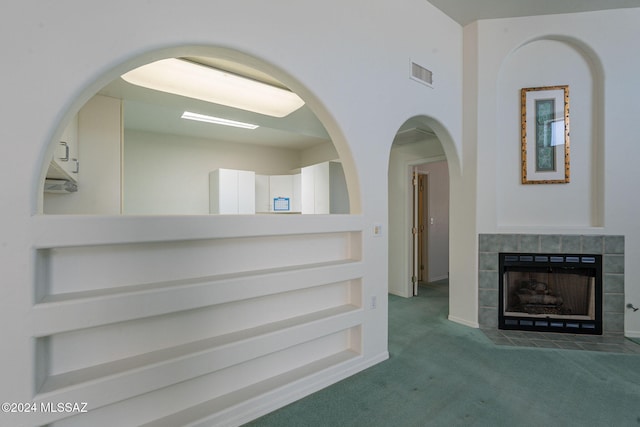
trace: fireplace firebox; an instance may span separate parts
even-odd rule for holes
[[[557,254],[499,253],[499,329],[602,335],[602,256],[586,254]]]

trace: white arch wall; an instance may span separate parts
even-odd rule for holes
[[[387,358],[387,173],[390,145],[400,124],[409,116],[431,116],[449,141],[445,150],[458,151],[461,138],[462,29],[423,0],[365,3],[331,0],[322,4],[190,1],[149,4],[114,1],[90,4],[78,0],[54,5],[13,1],[2,6],[0,43],[4,55],[13,61],[0,82],[4,100],[0,109],[6,119],[1,131],[4,152],[0,176],[6,184],[2,194],[0,257],[3,265],[0,307],[2,338],[0,394],[3,400],[21,402],[88,401],[89,415],[69,418],[66,414],[0,414],[2,425],[112,425],[114,418],[131,424],[164,423],[178,425],[204,416],[205,424],[240,424]],[[306,99],[328,128],[341,157],[351,164],[349,188],[360,192],[352,215],[289,218],[147,217],[36,215],[43,168],[61,123],[70,118],[100,87],[136,63],[153,59],[151,52],[167,52],[180,46],[222,46],[273,65],[269,71]],[[411,60],[432,69],[437,82],[432,89],[409,79]],[[382,225],[382,236],[372,233],[376,225]]]
[[[637,84],[640,60],[633,55],[640,32],[637,23],[640,18],[640,9],[619,10],[576,14],[482,21],[465,27],[465,37],[474,42],[465,45],[467,64],[473,64],[466,75],[465,94],[477,92],[477,100],[465,120],[465,127],[477,141],[477,174],[478,233],[601,234],[621,234],[625,236],[625,300],[633,303],[640,300],[640,268],[632,261],[640,256],[640,232],[636,219],[640,210],[634,183],[640,178],[635,160],[640,153],[640,148],[635,142],[635,119],[640,113],[640,107],[634,101],[640,90]],[[518,87],[541,86],[551,83],[571,85],[571,183],[566,186],[523,186],[519,184],[519,116]],[[640,316],[625,312],[625,331],[628,336],[640,336]],[[558,216],[553,216],[538,209],[551,201]],[[528,207],[535,217],[522,210]],[[508,204],[523,204],[522,208]]]

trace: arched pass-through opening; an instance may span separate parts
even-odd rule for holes
[[[282,70],[235,52],[212,48],[186,48],[153,52],[123,65],[102,78],[74,102],[46,152],[47,160],[35,166],[42,179],[33,200],[43,214],[31,217],[32,288],[24,292],[34,296],[24,334],[31,342],[26,359],[35,361],[23,381],[33,386],[33,400],[79,401],[90,395],[92,412],[81,422],[98,426],[135,404],[137,412],[136,424],[175,423],[176,417],[214,419],[213,424],[226,424],[270,410],[355,373],[388,356],[385,351],[371,354],[370,316],[366,316],[363,303],[371,274],[365,263],[363,237],[368,229],[360,213],[360,198],[355,169],[346,141],[319,101]],[[293,90],[306,105],[281,118],[136,87],[126,87],[119,76],[144,65],[168,58],[181,58],[216,66]],[[248,171],[269,177],[268,184],[284,187],[291,176],[317,166],[312,172],[312,208],[328,213],[337,205],[343,209],[335,215],[290,215],[294,197],[279,193],[267,197],[270,210],[260,215],[211,212],[210,191],[212,170]],[[77,190],[61,188],[43,194],[50,156],[79,160]],[[266,132],[262,141],[242,139],[255,129],[231,128],[171,116],[189,111],[260,126]],[[77,123],[78,157],[73,156],[72,147],[57,143],[69,123]],[[333,163],[341,163],[343,189],[335,195],[330,191]],[[235,193],[236,208],[241,205],[237,190],[244,178],[237,174],[233,185],[218,188],[219,194]],[[38,424],[52,424],[56,415],[43,414]],[[273,399],[273,389],[282,391],[283,398]],[[187,197],[200,187],[199,198]],[[217,147],[214,156],[204,153]],[[156,411],[162,401],[163,415]],[[219,128],[211,138],[211,127]]]
[[[38,212],[49,214],[156,215],[177,215],[277,213],[356,213],[359,209],[359,189],[349,150],[337,127],[309,91],[299,85],[286,73],[257,59],[227,49],[186,47],[150,53],[120,66],[91,86],[65,117],[46,152],[42,173],[42,187],[37,193]],[[277,98],[285,102],[292,98],[293,106],[283,110],[269,111]],[[251,83],[249,95],[238,91]],[[170,87],[157,86],[172,80]],[[255,96],[259,92],[264,94],[261,100]]]
[[[431,120],[425,117],[415,117],[406,121],[400,128],[395,138],[390,152],[389,175],[389,292],[404,297],[409,297],[417,294],[419,282],[437,281],[448,278],[449,266],[449,178],[451,174],[447,143],[447,135]],[[455,160],[452,167],[456,168]]]

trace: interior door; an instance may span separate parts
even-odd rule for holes
[[[412,180],[413,196],[413,204],[412,227],[411,231],[412,235],[412,271],[411,280],[413,292],[413,296],[418,296],[418,289],[419,261],[419,251],[420,245],[418,233],[419,225],[418,204],[419,196],[418,173],[414,171]]]
[[[429,175],[420,173],[417,175],[418,179],[418,202],[417,210],[418,222],[417,226],[418,242],[417,242],[418,273],[417,278],[418,282],[424,282],[428,281],[428,228],[427,224],[428,206],[428,196],[427,192]]]
[[[412,276],[411,278],[414,296],[418,296],[419,283],[428,281],[428,190],[428,174],[424,174],[414,171],[413,176],[413,207],[412,236]]]

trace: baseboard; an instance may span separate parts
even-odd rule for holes
[[[450,321],[474,328],[479,328],[479,323],[475,322],[471,322],[465,319],[459,318],[458,317],[449,315],[448,318]]]
[[[447,279],[449,278],[448,274],[447,274],[439,276],[430,278],[429,277],[429,282],[435,282]]]
[[[257,397],[250,399],[224,411],[224,414],[214,415],[210,420],[214,423],[210,424],[204,419],[196,425],[212,425],[239,426],[283,407],[366,369],[388,359],[390,353],[384,352],[376,356],[365,360],[359,358],[317,373],[265,393]]]
[[[625,331],[624,335],[627,337],[632,338],[640,338],[640,331]]]

